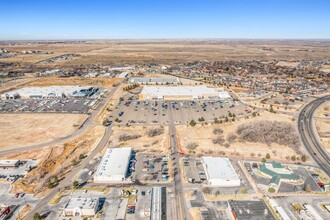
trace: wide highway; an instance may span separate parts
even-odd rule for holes
[[[299,115],[298,125],[298,129],[301,136],[302,141],[310,155],[324,172],[330,177],[330,158],[329,156],[322,147],[319,141],[318,135],[316,133],[313,119],[315,110],[323,103],[330,100],[330,95],[328,95],[317,99],[307,104],[302,110]]]

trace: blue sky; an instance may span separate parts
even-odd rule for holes
[[[11,0],[2,0],[0,6],[0,40],[43,39],[148,39],[171,38],[275,38],[330,39],[330,1],[306,0],[227,0],[201,0],[197,1],[191,0],[153,0],[148,1],[140,0],[125,1],[125,0],[108,1],[62,0],[44,1],[28,0],[23,1]]]

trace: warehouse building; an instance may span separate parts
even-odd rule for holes
[[[127,172],[132,152],[132,148],[128,147],[124,148],[111,148],[107,149],[95,174],[94,178],[94,182],[97,183],[110,183],[127,182],[127,183],[131,182],[130,180],[126,179],[127,175]]]
[[[296,181],[298,178],[296,174],[294,174],[294,172],[287,168],[284,168],[280,163],[272,162],[270,163],[261,164],[259,167],[260,167],[260,171],[271,178],[270,183],[272,185],[274,185],[279,186],[281,181],[283,180],[286,181]]]
[[[209,99],[215,100],[219,100],[219,99],[223,100],[231,98],[230,94],[226,91],[220,89],[214,88],[210,88],[206,86],[144,86],[142,90],[139,95],[139,100],[195,100],[202,99],[211,100]]]
[[[229,159],[228,158],[214,157],[202,157],[202,161],[208,183],[211,186],[226,187],[236,187],[241,185],[240,178],[239,178]]]
[[[67,204],[65,206],[63,210],[63,216],[95,216],[98,210],[99,202],[99,198],[71,198]]]
[[[129,79],[129,83],[133,84],[150,85],[162,85],[177,84],[181,84],[180,79],[178,78],[145,78],[139,77],[141,78],[136,77],[135,78],[131,78]]]
[[[150,220],[163,220],[167,219],[166,214],[166,188],[164,187],[153,187],[152,189],[151,196]]]
[[[91,96],[96,93],[99,89],[100,88],[87,86],[88,87],[76,86],[50,86],[48,87],[27,87],[15,90],[1,94],[1,99],[5,100],[22,98],[23,99],[32,98],[39,99],[44,98],[48,99],[53,98],[60,98],[71,97],[82,98]]]

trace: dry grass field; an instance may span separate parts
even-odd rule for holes
[[[39,78],[25,85],[28,86],[54,86],[63,85],[61,86],[68,85],[73,85],[90,86],[107,87],[112,88],[112,85],[117,83],[121,80],[117,78],[62,78],[49,77],[45,78]]]
[[[115,125],[112,129],[113,132],[111,141],[113,146],[122,147],[132,147],[136,150],[141,151],[151,152],[168,153],[169,141],[168,127],[164,125],[164,131],[162,134],[152,137],[150,137],[146,134],[149,129],[158,128],[160,126],[122,126],[120,127]],[[140,137],[126,141],[120,141],[120,136],[124,134],[135,135],[141,136]]]
[[[275,159],[284,160],[288,156],[296,155],[296,152],[292,149],[290,147],[273,143],[269,146],[263,143],[247,142],[243,142],[235,141],[228,147],[223,146],[218,144],[214,144],[212,140],[213,140],[215,136],[213,133],[213,128],[221,128],[223,131],[223,136],[226,140],[228,134],[234,132],[239,125],[249,122],[258,120],[261,121],[266,120],[291,122],[292,124],[294,123],[289,116],[282,114],[275,114],[267,112],[263,112],[261,115],[254,118],[246,119],[242,119],[233,123],[228,123],[217,125],[197,125],[193,127],[189,125],[182,125],[176,126],[177,130],[177,134],[181,148],[184,152],[188,152],[187,145],[192,142],[198,145],[194,152],[198,153],[223,155],[224,154],[228,156],[237,156],[247,158],[260,158],[264,157],[268,152],[271,156],[271,159]]]
[[[36,157],[32,159],[39,159],[41,160],[36,169],[29,173],[24,179],[20,179],[12,185],[12,192],[41,193],[36,195],[37,198],[45,196],[48,192],[49,189],[45,188],[47,184],[45,184],[49,177],[53,175],[58,175],[59,179],[63,178],[72,167],[72,161],[74,160],[79,161],[79,154],[89,154],[98,144],[104,134],[105,128],[102,126],[92,126],[81,136],[78,137],[73,140],[63,144],[51,146],[50,148],[39,149],[31,151],[27,151],[6,156],[6,159],[10,158],[21,159],[29,158],[33,155],[41,154],[43,157],[36,156]]]
[[[123,41],[93,41],[83,42],[76,44],[36,44],[14,45],[10,46],[6,45],[0,45],[10,51],[35,50],[54,52],[54,54],[46,55],[19,55],[12,58],[0,59],[0,62],[19,62],[22,64],[34,64],[42,60],[68,53],[75,53],[82,56],[70,60],[47,64],[39,63],[38,66],[51,67],[73,67],[91,65],[135,64],[144,63],[160,63],[167,64],[198,60],[220,60],[243,59],[257,59],[261,60],[280,59],[296,60],[309,58],[310,59],[330,59],[330,41],[295,41],[285,40],[281,41],[277,40],[155,40]]]
[[[14,148],[44,143],[69,135],[78,129],[79,126],[84,122],[88,115],[74,114],[0,114],[0,150],[14,149]]]
[[[325,149],[330,155],[330,102],[328,101],[319,106],[318,108],[315,112],[315,116],[317,117],[315,120],[315,126],[319,135],[320,139],[322,145]]]

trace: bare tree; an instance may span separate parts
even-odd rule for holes
[[[218,136],[213,139],[212,140],[213,143],[216,144],[223,145],[225,142],[225,140],[222,136]]]
[[[194,142],[191,142],[187,144],[186,148],[191,151],[195,150],[198,146],[198,144]]]
[[[289,146],[296,151],[298,151],[300,146],[300,139],[298,134],[295,128],[291,124],[287,122],[273,121],[256,121],[254,122],[246,123],[241,125],[236,129],[236,133],[240,141],[244,141],[257,142],[264,143],[269,145],[273,142],[281,145],[285,145]]]
[[[237,135],[234,133],[229,133],[227,136],[227,141],[230,143],[236,142],[234,141],[237,139]]]
[[[213,134],[217,135],[222,134],[223,134],[223,130],[220,128],[214,128],[213,130]]]
[[[158,136],[164,133],[164,129],[161,127],[159,128],[152,128],[147,131],[148,138],[149,137],[151,137]]]
[[[130,135],[126,134],[123,134],[119,136],[118,140],[122,142],[125,141],[136,139],[141,137],[141,135],[135,134]]]

